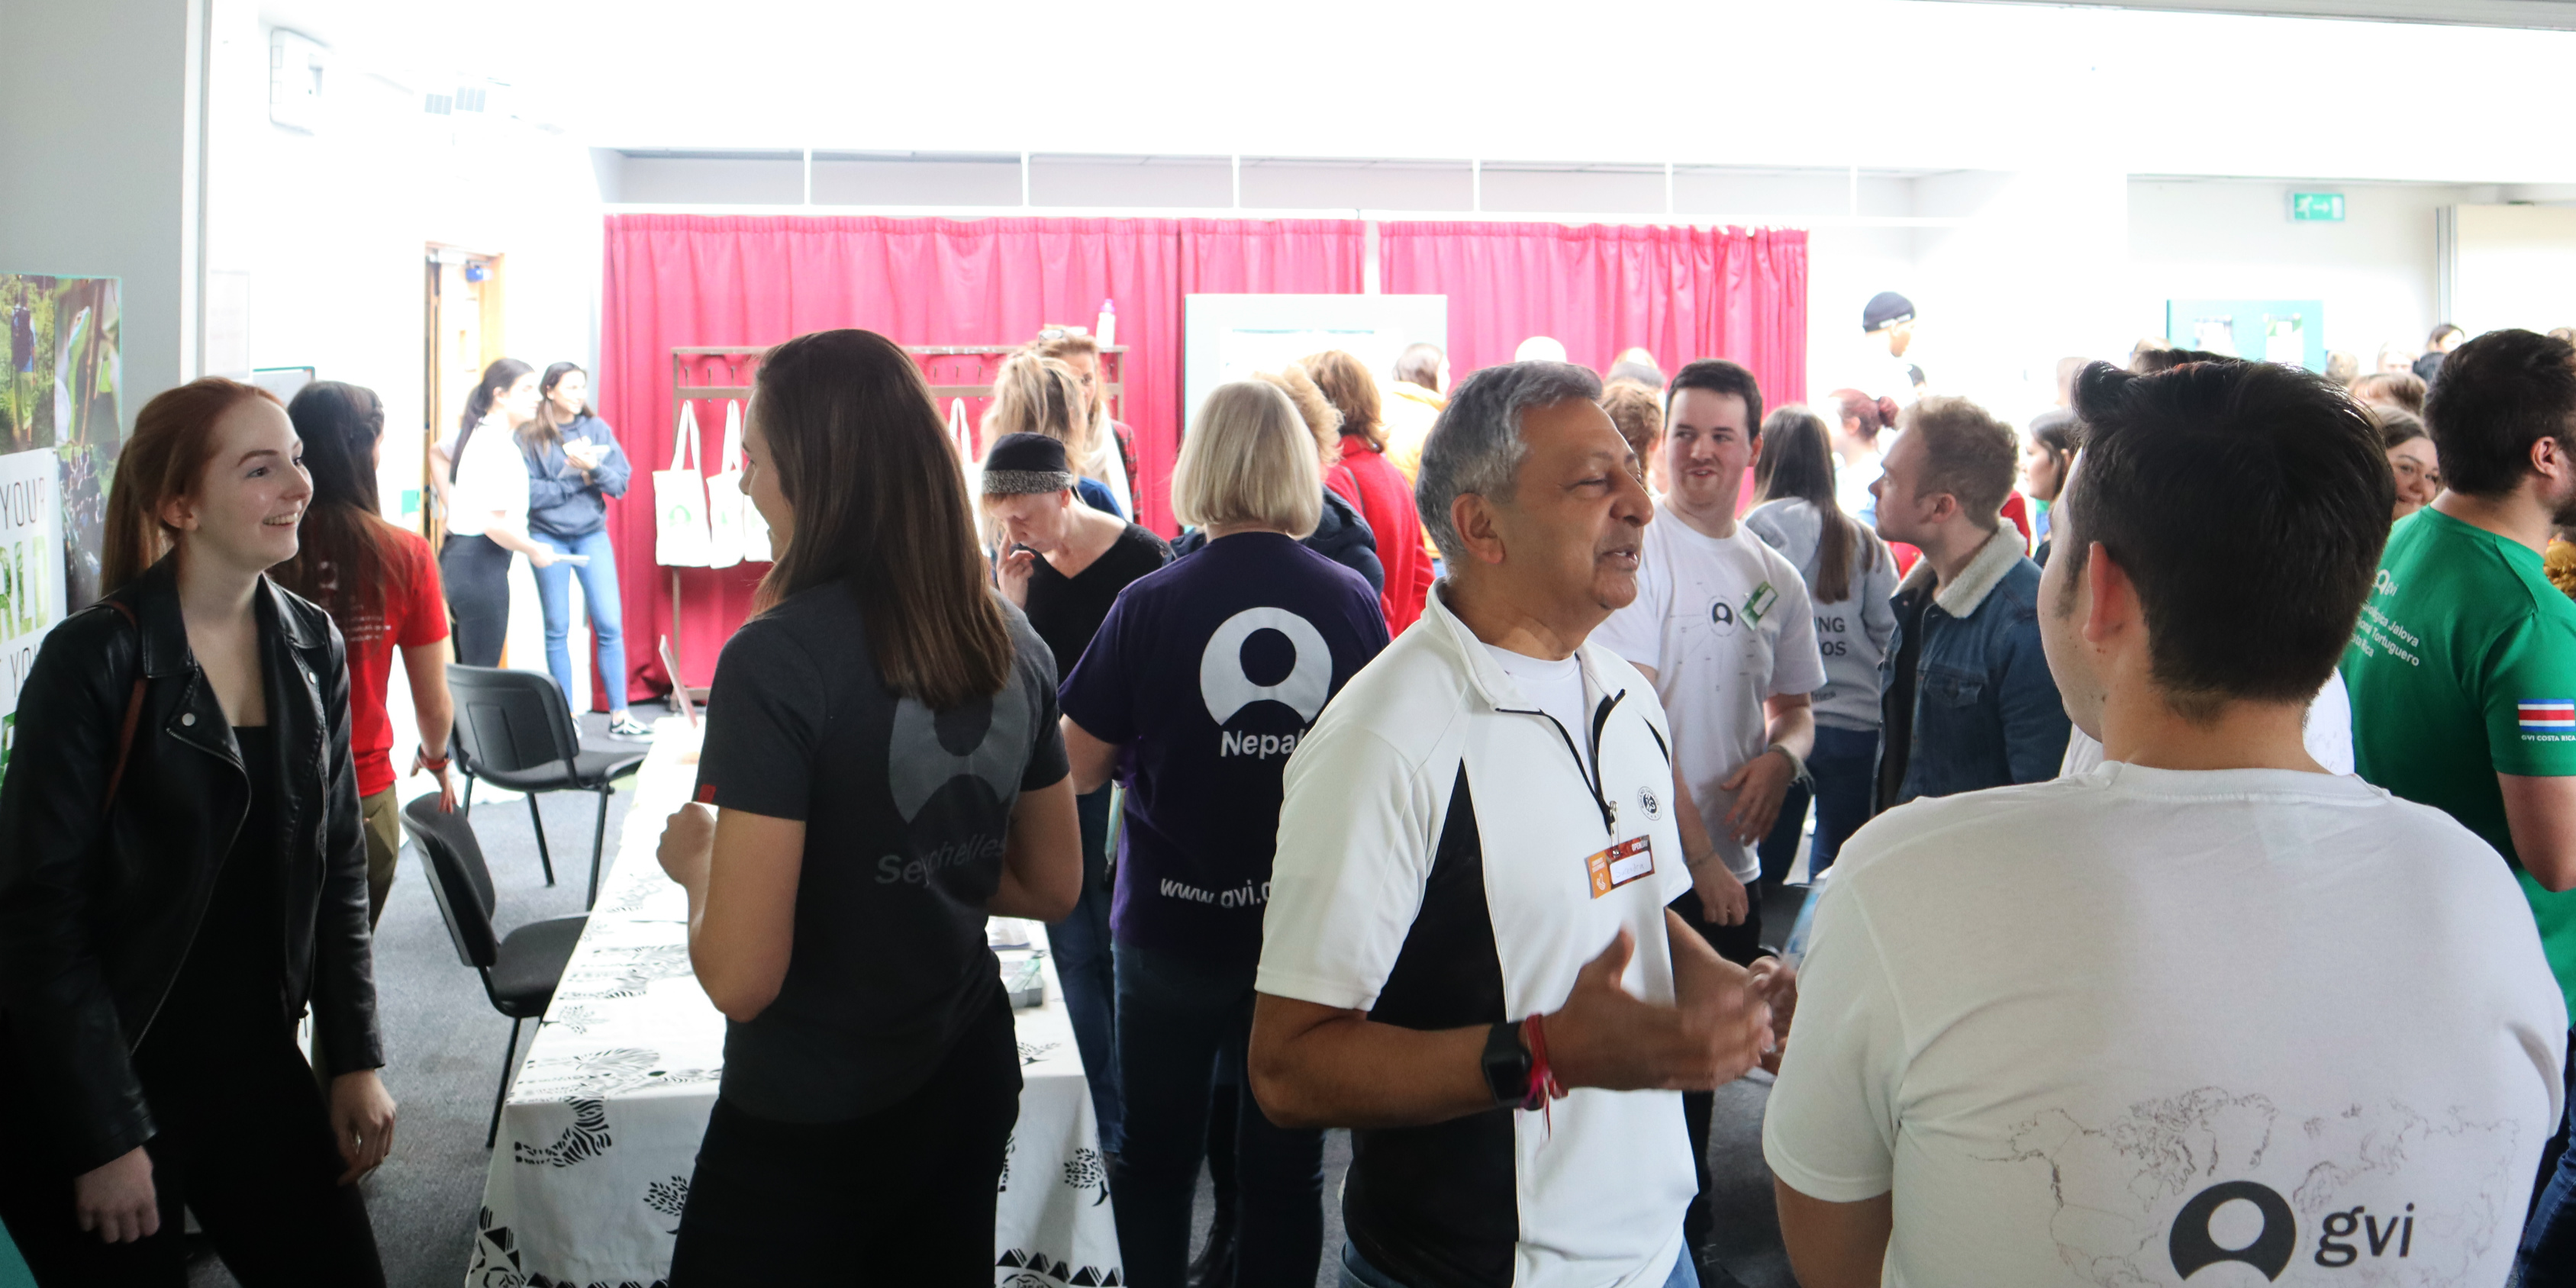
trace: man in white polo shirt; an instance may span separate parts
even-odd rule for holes
[[[1809,592],[1796,566],[1736,521],[1740,481],[1758,451],[1763,397],[1751,371],[1731,361],[1701,358],[1680,368],[1668,389],[1663,450],[1670,487],[1644,537],[1636,598],[1605,621],[1593,639],[1633,664],[1654,688],[1671,720],[1676,798],[1695,889],[1669,905],[1727,960],[1750,967],[1761,955],[1758,841],[1769,834],[1790,785],[1803,775],[1815,728],[1809,695],[1825,682]],[[1694,1091],[1683,1098],[1701,1190],[1686,1224],[1696,1260],[1713,1261],[1705,1247],[1714,1223],[1706,1159],[1714,1094]]]
[[[1691,887],[1680,849],[1664,716],[1643,676],[1586,636],[1634,593],[1640,537],[1653,512],[1626,445],[1597,405],[1598,378],[1568,364],[1527,362],[1479,371],[1459,387],[1426,445],[1415,497],[1450,567],[1421,621],[1348,684],[1306,736],[1289,764],[1264,935],[1248,1077],[1263,1110],[1281,1125],[1352,1127],[1354,1157],[1345,1190],[1344,1284],[1375,1288],[1692,1288],[1681,1223],[1696,1186],[1678,1092],[1713,1088],[1751,1067],[1768,1041],[1767,979],[1725,962],[1663,905]]]
[[[2109,761],[2076,777],[1921,799],[1879,816],[1846,844],[1811,931],[1801,1001],[1763,1127],[1788,1252],[1804,1288],[1936,1285],[2503,1284],[2540,1154],[2560,1111],[2565,1009],[2512,876],[2490,847],[2447,815],[2322,768],[2302,745],[2302,714],[2349,639],[2386,540],[2394,489],[2375,427],[2341,391],[2307,372],[2269,364],[2202,363],[2143,378],[2097,363],[2077,384],[2087,443],[2053,521],[2059,534],[2036,601],[2047,663],[2074,723],[2102,739]]]

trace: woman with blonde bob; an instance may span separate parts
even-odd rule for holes
[[[1065,361],[1024,350],[1007,359],[998,373],[981,426],[986,449],[1013,433],[1038,433],[1065,444],[1069,458],[1078,463],[1091,459],[1097,451],[1097,424],[1079,373]],[[1130,515],[1112,489],[1098,479],[1078,472],[1074,491],[1090,507],[1125,519]]]
[[[849,1282],[855,1265],[882,1282],[961,1284],[990,1274],[995,1200],[1021,1085],[1011,1009],[983,931],[988,915],[1060,920],[1077,901],[1082,865],[1047,647],[991,585],[975,542],[967,495],[942,420],[910,355],[879,334],[838,329],[799,337],[768,352],[758,370],[747,431],[743,489],[768,523],[779,556],[759,589],[755,615],[723,647],[693,798],[667,823],[658,858],[686,894],[695,977],[728,1020],[723,1077],[678,1229],[670,1282],[679,1285]]]
[[[1257,373],[1249,383],[1264,383],[1284,395],[1294,415],[1293,424],[1301,425],[1308,436],[1306,476],[1316,484],[1315,516],[1299,539],[1306,547],[1360,574],[1374,590],[1382,593],[1386,579],[1374,532],[1354,504],[1325,486],[1325,467],[1337,458],[1342,414],[1303,369],[1293,364],[1277,373]],[[1172,546],[1176,556],[1189,554],[1203,547],[1210,534],[1197,530],[1185,532]],[[1181,480],[1176,468],[1173,480],[1175,506],[1181,493]],[[1191,448],[1185,440],[1180,456],[1187,460]],[[1183,523],[1198,526],[1185,515],[1177,515]]]
[[[1376,593],[1360,576],[1299,544],[1322,513],[1316,442],[1285,394],[1270,385],[1245,380],[1211,392],[1184,441],[1174,473],[1173,508],[1208,538],[1198,551],[1127,585],[1060,692],[1076,791],[1097,790],[1124,766],[1126,820],[1112,916],[1117,1031],[1126,1145],[1111,1174],[1127,1281],[1141,1288],[1182,1288],[1210,1103],[1211,1071],[1221,1058],[1239,1067],[1248,1040],[1262,923],[1287,759],[1324,704],[1388,642]],[[1276,1127],[1247,1096],[1234,1110],[1237,1284],[1313,1285],[1322,1253],[1321,1132]]]

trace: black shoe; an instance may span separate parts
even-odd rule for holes
[[[1187,1270],[1186,1281],[1190,1288],[1231,1288],[1235,1279],[1235,1255],[1234,1224],[1231,1212],[1221,1204],[1212,1222],[1207,1243]]]

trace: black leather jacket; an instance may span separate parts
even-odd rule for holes
[[[196,934],[221,866],[250,808],[250,785],[226,717],[188,645],[175,585],[175,561],[167,558],[112,596],[134,612],[134,624],[103,602],[68,618],[50,632],[20,694],[15,744],[0,791],[0,1010],[6,1013],[6,1045],[41,1120],[54,1125],[66,1165],[78,1174],[142,1145],[156,1129],[128,1056],[149,1031]],[[372,975],[365,860],[350,745],[349,686],[342,640],[323,610],[263,579],[255,602],[270,721],[284,763],[278,812],[286,894],[278,1019],[289,1025],[312,1003],[326,1072],[334,1075],[383,1065]],[[101,813],[136,675],[146,682],[128,762],[110,809]]]

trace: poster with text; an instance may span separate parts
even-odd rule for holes
[[[0,775],[14,746],[17,699],[46,634],[65,614],[64,562],[62,556],[62,511],[58,494],[63,460],[54,450],[39,450],[0,455],[0,687],[0,747]]]
[[[0,452],[50,451],[60,459],[61,591],[70,608],[84,607],[98,598],[105,495],[121,439],[121,311],[118,279],[0,273],[0,311],[8,325],[6,385],[0,396]]]

